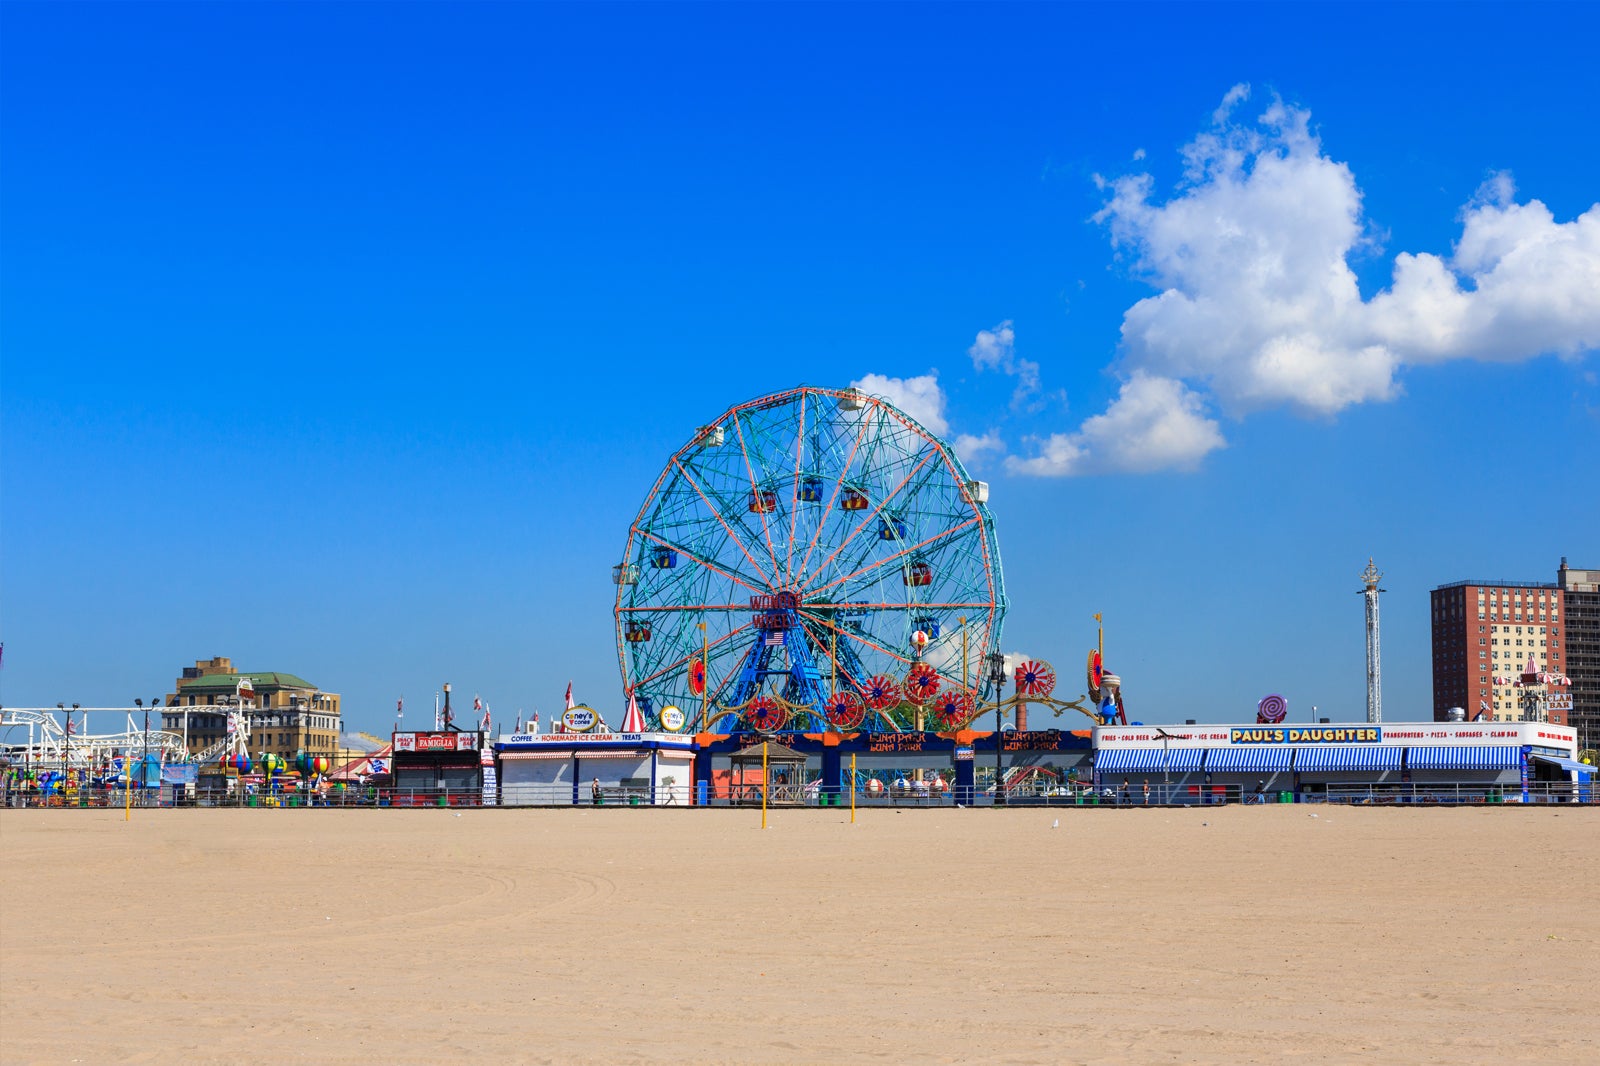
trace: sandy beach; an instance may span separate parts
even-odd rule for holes
[[[0,1059],[6,1063],[201,1062],[381,1063],[494,1062],[1578,1062],[1595,1054],[1593,1000],[1600,972],[1600,809],[1350,809],[1288,805],[1204,810],[884,810],[775,812],[765,833],[755,811],[483,811],[193,810],[0,812]]]

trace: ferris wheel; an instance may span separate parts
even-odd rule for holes
[[[894,730],[906,727],[906,706],[922,709],[944,729],[962,726],[985,689],[984,655],[997,650],[1006,603],[997,543],[985,483],[971,479],[951,448],[895,406],[859,391],[801,387],[737,405],[700,429],[667,462],[629,531],[623,562],[614,568],[616,629],[622,677],[652,728],[660,728],[662,710],[672,705],[699,729]]]

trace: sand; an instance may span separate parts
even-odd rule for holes
[[[884,810],[775,812],[764,833],[756,811],[503,811],[173,810],[0,812],[0,1062],[495,1062],[1595,1062],[1594,1004],[1600,969],[1600,809],[1351,809],[1287,805],[1203,810]]]

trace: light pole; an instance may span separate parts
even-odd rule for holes
[[[67,772],[70,778],[70,740],[72,729],[72,716],[68,715],[67,739],[66,746],[67,757],[65,761],[67,765]],[[78,703],[74,703],[72,707],[74,714],[78,711],[80,706]],[[65,804],[65,792],[64,794],[64,806]]]
[[[995,805],[1003,805],[1005,801],[1002,771],[1002,697],[1005,675],[1005,660],[1001,652],[989,652],[985,657],[988,679],[994,688],[996,723],[994,738],[996,751],[995,766]]]
[[[67,722],[66,727],[64,755],[61,767],[60,778],[63,797],[62,807],[66,806],[66,768],[70,759],[71,715],[66,715]],[[57,709],[65,711],[63,702],[57,702]],[[43,802],[47,805],[49,797],[47,792]],[[41,730],[41,741],[43,735]]]
[[[143,753],[140,764],[140,773],[143,774],[148,755],[149,711],[144,711]],[[143,709],[143,699],[136,697],[134,701],[137,708]],[[130,764],[128,784],[131,791],[132,781],[131,766]]]

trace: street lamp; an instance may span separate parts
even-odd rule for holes
[[[70,777],[70,739],[72,728],[72,717],[68,716],[68,721],[66,750],[67,754],[66,763],[67,772]],[[81,706],[77,703],[73,703],[72,708],[75,714]],[[66,804],[66,795],[65,790],[66,786],[64,784],[64,807]]]
[[[70,759],[71,716],[66,714],[66,721],[65,744],[60,776],[63,798],[62,807],[66,806],[66,774]],[[57,709],[65,711],[63,702],[57,702]],[[48,793],[43,801],[48,804]]]
[[[994,737],[996,753],[995,768],[995,793],[994,804],[1000,805],[1005,803],[1002,773],[1002,696],[1005,677],[1005,656],[996,651],[987,653],[984,660],[988,680],[994,687],[996,726]]]

